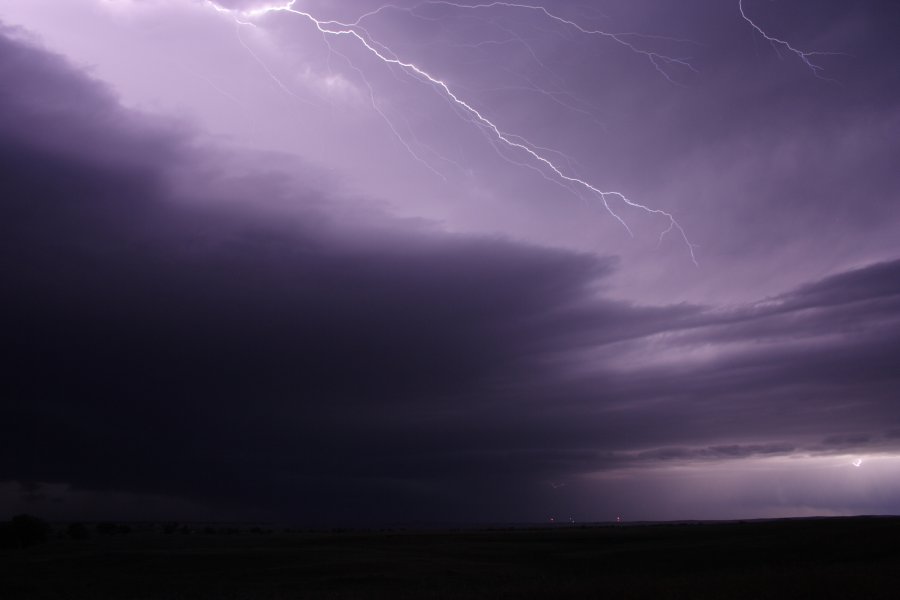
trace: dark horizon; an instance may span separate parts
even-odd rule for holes
[[[254,0],[212,3],[181,0],[8,0],[0,10],[0,277],[3,286],[0,328],[7,347],[0,412],[0,520],[24,512],[55,521],[231,521],[360,526],[408,522],[681,521],[900,513],[900,75],[895,65],[900,8],[888,1],[786,3],[691,0],[677,10],[662,1],[554,2],[551,10],[411,1],[375,12],[375,1],[298,1],[294,14]],[[321,21],[340,20],[356,36],[317,31],[306,10]],[[464,106],[497,123],[496,133]]]
[[[787,520],[760,522],[518,530],[273,532],[261,529],[248,532],[127,532],[116,526],[97,528],[95,535],[83,527],[67,528],[65,537],[12,551],[0,549],[0,592],[12,600],[64,598],[75,600],[114,600],[135,595],[156,599],[181,597],[274,600],[286,597],[321,598],[553,598],[576,599],[603,596],[638,598],[795,598],[799,595],[820,598],[860,597],[889,600],[896,592],[898,517],[877,521],[861,519]]]
[[[70,519],[46,520],[39,515],[24,513],[12,517],[25,517],[42,521],[52,528],[73,525],[83,525],[88,528],[107,525],[127,527],[119,535],[135,533],[159,532],[167,527],[176,526],[175,534],[181,532],[206,535],[228,533],[233,535],[251,533],[271,535],[307,533],[347,533],[360,532],[381,533],[400,532],[417,533],[471,531],[503,531],[561,529],[603,529],[621,527],[696,525],[758,524],[781,522],[832,521],[839,522],[884,521],[896,521],[900,515],[890,514],[815,515],[785,517],[775,517],[707,519],[637,520],[586,521],[480,522],[394,522],[358,524],[336,523],[319,523],[314,525],[285,521],[230,521],[170,519],[159,520],[123,519],[106,519],[88,520],[74,518]]]

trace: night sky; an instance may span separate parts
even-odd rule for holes
[[[900,29],[900,5],[894,0],[602,0],[552,0],[542,4],[296,0],[292,7],[245,0],[0,0],[0,330],[6,351],[0,393],[0,516],[26,512],[54,519],[268,520],[309,526],[738,518],[900,513]]]

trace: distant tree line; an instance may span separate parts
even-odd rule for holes
[[[9,521],[0,523],[0,548],[9,549],[25,549],[46,542],[53,537],[54,530],[49,523],[32,515],[22,514],[14,517]],[[92,531],[84,523],[70,523],[63,529],[57,529],[56,537],[78,541],[86,540],[92,538]],[[123,524],[107,522],[102,522],[95,525],[94,532],[99,535],[122,535],[131,533],[132,527]]]
[[[27,548],[47,541],[51,534],[51,528],[48,523],[39,518],[29,515],[22,514],[14,517],[8,522],[0,523],[0,548]]]
[[[95,536],[118,536],[131,534],[134,530],[130,525],[113,522],[98,522],[90,527],[83,523],[75,522],[53,527],[45,521],[32,515],[20,514],[5,522],[0,522],[0,549],[25,549],[46,542],[53,538],[80,541],[88,540]],[[149,524],[147,530],[168,535],[236,535],[240,534],[269,535],[276,533],[274,529],[259,527],[211,526],[213,525],[193,526],[176,522]],[[287,535],[297,531],[286,528],[281,531]]]

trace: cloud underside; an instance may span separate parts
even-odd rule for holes
[[[8,348],[0,425],[0,480],[64,484],[74,489],[171,496],[203,504],[270,508],[278,513],[471,516],[476,510],[504,505],[512,494],[536,505],[552,484],[606,473],[764,458],[894,452],[899,445],[900,261],[870,265],[809,283],[776,297],[744,306],[636,305],[604,297],[604,280],[618,265],[611,259],[494,239],[458,236],[369,211],[357,217],[327,184],[300,183],[282,174],[231,169],[233,158],[218,156],[180,126],[128,112],[99,84],[7,32],[0,40],[0,203],[0,255],[4,292],[0,325]]]

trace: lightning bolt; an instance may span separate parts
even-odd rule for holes
[[[654,68],[671,83],[677,83],[664,67],[677,66],[696,72],[695,68],[686,60],[642,49],[627,40],[626,37],[640,36],[634,33],[615,33],[599,30],[586,28],[576,22],[562,17],[552,12],[544,6],[505,2],[491,2],[480,4],[463,4],[452,2],[448,0],[426,0],[410,8],[404,8],[391,4],[385,5],[362,16],[350,25],[355,26],[360,25],[363,20],[389,9],[400,10],[411,12],[418,7],[427,6],[445,6],[463,10],[480,10],[496,8],[516,9],[541,13],[550,20],[571,28],[583,34],[591,36],[598,36],[611,40],[635,53],[647,58]]]
[[[606,210],[633,236],[631,228],[611,205],[613,201],[648,214],[664,218],[669,225],[659,235],[660,244],[668,233],[677,232],[687,249],[692,262],[697,265],[695,247],[674,215],[664,210],[651,207],[631,199],[621,192],[603,190],[585,179],[578,177],[550,158],[551,153],[531,143],[522,136],[505,132],[496,123],[466,100],[446,82],[413,62],[400,58],[385,45],[375,40],[363,24],[367,20],[387,10],[414,11],[418,6],[444,6],[462,10],[485,10],[494,8],[535,12],[552,21],[573,29],[585,35],[602,37],[612,41],[647,59],[656,70],[669,81],[675,82],[666,68],[680,67],[695,71],[686,60],[643,49],[626,39],[636,34],[617,34],[589,28],[555,14],[543,6],[504,2],[497,2],[469,5],[440,0],[429,0],[410,8],[387,4],[360,16],[357,20],[348,23],[318,18],[309,12],[295,8],[296,0],[287,0],[283,3],[244,11],[229,9],[207,0],[207,4],[220,13],[228,14],[240,25],[255,25],[249,20],[269,13],[285,13],[295,15],[307,21],[325,37],[343,37],[352,39],[371,55],[387,65],[400,69],[405,75],[430,86],[467,120],[477,126],[490,137],[495,147],[519,153],[535,164],[527,164],[510,159],[501,153],[502,158],[537,171],[545,178],[573,192],[579,190],[598,199]],[[385,114],[375,106],[376,111],[386,120]],[[401,137],[401,141],[411,153],[411,148]],[[393,132],[400,138],[396,128],[389,124]],[[362,76],[361,70],[353,67]],[[414,154],[417,160],[425,162]],[[266,68],[271,77],[275,76]]]
[[[841,54],[836,52],[806,51],[799,49],[786,40],[780,39],[769,34],[746,14],[743,4],[743,0],[738,0],[738,7],[742,18],[760,35],[776,48],[781,47],[798,57],[803,63],[816,77],[827,81],[834,82],[834,80],[823,76],[824,67],[814,62],[815,57],[826,56],[831,56]]]

